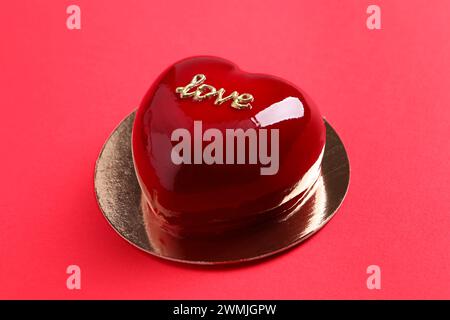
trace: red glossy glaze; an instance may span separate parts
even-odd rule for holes
[[[284,80],[267,75],[247,73],[228,61],[213,57],[193,57],[178,62],[168,68],[155,82],[149,90],[138,109],[133,130],[132,144],[134,161],[139,183],[151,209],[161,223],[161,227],[176,235],[220,233],[281,211],[295,197],[300,197],[306,188],[295,188],[313,165],[319,161],[325,144],[325,126],[316,105],[299,89]],[[193,126],[195,120],[202,120],[203,129],[216,128],[225,133],[225,129],[279,129],[279,171],[274,175],[260,175],[261,164],[174,164],[171,159],[171,151],[176,142],[171,142],[171,134],[177,128],[187,128],[194,137]],[[226,90],[225,96],[235,90],[240,93],[251,93],[254,97],[251,109],[238,110],[231,107],[231,100],[218,106],[214,104],[215,98],[199,101],[189,98],[181,99],[175,88],[189,84],[195,74],[206,74],[206,84]]]

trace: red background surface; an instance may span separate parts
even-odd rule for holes
[[[0,298],[253,298],[258,299],[353,298],[450,298],[450,180],[449,150],[450,86],[450,1],[370,1],[259,1],[29,1],[5,1],[0,11],[0,87],[1,109],[0,141]],[[339,212],[324,229],[305,243],[286,253],[259,263],[230,268],[192,267],[160,260],[137,250],[120,238],[105,221],[97,206],[93,188],[94,164],[103,143],[117,123],[137,106],[153,80],[170,64],[184,57],[197,54],[218,55],[235,62],[245,70],[281,76],[299,85],[317,102],[323,114],[340,134],[348,151],[352,172],[349,193]],[[369,31],[366,27],[366,8],[371,3],[380,5],[382,12],[382,30]],[[82,289],[70,291],[66,287],[66,267],[71,264],[80,265],[82,272]],[[366,267],[372,264],[380,265],[382,274],[382,290],[368,290],[366,286]],[[82,12],[82,30],[66,29],[66,6],[78,4]]]

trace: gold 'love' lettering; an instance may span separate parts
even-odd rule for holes
[[[196,101],[200,101],[216,96],[214,103],[216,105],[220,105],[228,100],[232,100],[231,107],[238,109],[244,109],[252,107],[250,103],[254,101],[253,95],[246,93],[240,94],[236,91],[233,91],[229,96],[224,96],[226,90],[222,88],[218,90],[214,87],[204,83],[207,77],[203,74],[196,74],[193,78],[189,84],[183,87],[176,87],[176,93],[179,93],[180,98],[191,98]]]

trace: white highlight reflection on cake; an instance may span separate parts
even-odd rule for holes
[[[300,118],[304,116],[304,108],[302,103],[299,98],[295,97],[288,97],[279,102],[275,103],[256,114],[251,120],[260,127],[264,127],[283,121],[291,119]]]

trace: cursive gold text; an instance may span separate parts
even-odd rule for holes
[[[179,93],[180,98],[191,98],[196,101],[201,101],[215,96],[216,98],[214,102],[215,105],[220,105],[228,100],[232,100],[231,107],[238,109],[244,109],[252,107],[250,103],[254,101],[253,95],[246,93],[240,94],[236,91],[234,91],[230,94],[228,96],[224,96],[226,90],[222,88],[218,90],[214,87],[208,84],[205,84],[206,76],[203,74],[196,74],[193,78],[189,84],[183,87],[177,87],[175,92]]]

